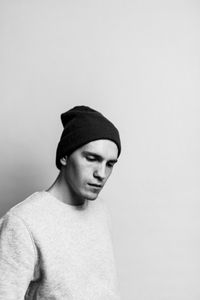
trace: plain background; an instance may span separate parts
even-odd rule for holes
[[[0,168],[0,214],[2,215],[12,206],[22,200],[34,191],[46,188],[53,182],[58,173],[55,166],[55,151],[62,129],[59,117],[61,113],[76,105],[88,105],[100,111],[113,121],[120,130],[123,148],[121,157],[102,195],[107,201],[113,220],[113,238],[120,282],[122,300],[200,300],[200,189],[199,185],[200,173],[199,142],[200,124],[200,1],[112,0],[74,0],[33,0],[0,0],[0,99],[1,103],[0,118],[0,139],[1,143]]]

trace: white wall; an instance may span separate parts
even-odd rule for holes
[[[12,206],[36,190],[48,187],[52,182],[57,174],[54,160],[56,147],[62,129],[59,117],[60,113],[76,105],[82,104],[89,105],[101,111],[117,125],[121,133],[123,148],[121,159],[105,189],[102,193],[107,200],[112,215],[115,250],[119,273],[122,300],[200,300],[200,240],[199,236],[200,226],[199,180],[200,176],[199,139],[200,123],[199,119],[200,105],[200,2],[193,0],[154,1],[144,0],[105,0],[101,1],[23,0],[0,0],[0,99],[1,103],[0,118],[0,138],[1,142],[0,171],[0,210],[1,216]]]

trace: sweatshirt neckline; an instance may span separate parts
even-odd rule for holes
[[[84,211],[89,205],[89,201],[85,200],[87,201],[82,205],[72,205],[67,203],[60,200],[49,192],[45,190],[42,190],[41,192],[45,197],[49,197],[55,201],[60,205],[66,208],[71,208],[69,209],[80,211]]]

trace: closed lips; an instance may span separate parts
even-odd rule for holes
[[[102,187],[101,185],[89,183],[90,186],[99,187],[99,188]]]

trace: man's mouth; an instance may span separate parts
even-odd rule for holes
[[[97,188],[102,188],[102,185],[98,184],[88,183],[89,186]]]

